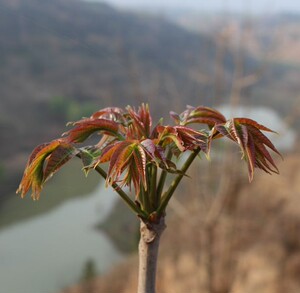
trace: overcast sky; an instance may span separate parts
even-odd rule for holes
[[[198,9],[204,11],[213,11],[218,10],[232,12],[240,12],[267,13],[287,11],[300,13],[300,0],[108,0],[104,1],[98,0],[90,0],[93,1],[98,1],[110,3],[118,6],[131,8],[136,6],[141,7],[154,7],[166,9],[170,7],[177,8],[183,8]]]

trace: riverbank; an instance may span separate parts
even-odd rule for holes
[[[30,219],[37,216],[41,215],[54,209],[65,202],[74,198],[84,197],[93,192],[102,180],[97,173],[90,172],[89,177],[85,177],[84,173],[82,170],[82,163],[78,160],[73,160],[61,169],[59,173],[55,174],[46,184],[39,201],[33,202],[29,193],[24,199],[20,199],[20,197],[14,193],[6,197],[7,199],[1,202],[0,215],[0,230],[10,225]],[[18,186],[16,184],[15,189],[16,190]]]
[[[0,241],[1,245],[0,256],[0,276],[1,292],[18,293],[22,292],[39,293],[53,293],[73,284],[81,281],[87,262],[92,261],[98,274],[102,274],[123,258],[121,254],[107,236],[96,228],[97,224],[102,222],[108,215],[115,203],[117,196],[111,189],[104,189],[104,185],[99,185],[94,191],[79,198],[71,199],[50,211],[39,216],[32,217],[16,224],[8,226],[0,230]]]
[[[222,292],[226,291],[234,293],[247,292],[267,293],[272,292],[300,292],[300,243],[299,239],[300,215],[299,195],[300,189],[300,164],[299,151],[285,156],[284,162],[279,162],[280,175],[257,174],[252,184],[247,183],[241,186],[226,204],[212,232],[213,238],[208,238],[207,232],[203,228],[204,219],[207,215],[207,202],[203,202],[198,190],[191,188],[185,198],[181,203],[188,216],[184,219],[180,213],[168,214],[167,223],[167,228],[162,237],[158,268],[157,287],[160,293],[178,293],[187,292],[192,293],[209,292],[209,285],[214,291]],[[138,258],[134,256],[115,268],[109,273],[94,280],[91,284],[94,292],[129,293],[136,291]],[[81,284],[62,292],[66,293],[83,293]]]

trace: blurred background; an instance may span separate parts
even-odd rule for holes
[[[252,184],[248,183],[245,164],[241,164],[239,150],[224,142],[214,144],[211,163],[204,158],[195,164],[189,172],[190,176],[178,190],[168,207],[167,228],[161,242],[158,283],[159,293],[267,293],[300,293],[300,151],[299,140],[300,118],[300,5],[298,0],[281,1],[257,0],[165,1],[109,0],[105,2],[70,0],[0,0],[0,258],[0,292],[17,293],[97,293],[127,293],[136,291],[138,222],[110,189],[105,190],[101,179],[92,173],[85,179],[80,163],[75,160],[49,181],[38,202],[34,202],[28,197],[22,200],[15,194],[28,156],[35,145],[57,138],[64,131],[66,122],[77,120],[107,106],[137,106],[142,102],[148,102],[155,121],[163,116],[167,123],[169,110],[182,112],[187,105],[203,105],[217,108],[229,118],[233,116],[244,116],[252,118],[279,133],[270,137],[285,158],[276,158],[281,174],[271,176],[258,171]]]

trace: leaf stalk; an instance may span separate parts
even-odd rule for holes
[[[197,149],[193,151],[183,165],[181,169],[182,174],[177,175],[177,177],[173,180],[168,189],[163,195],[161,201],[160,205],[157,210],[158,217],[159,217],[164,213],[169,201],[171,198],[178,185],[186,172],[192,163],[199,153],[201,149],[199,148],[197,148]]]
[[[143,219],[147,219],[148,217],[147,213],[146,213],[137,206],[130,198],[122,189],[117,183],[112,183],[112,187],[120,196],[125,202],[133,211],[136,214]],[[97,171],[106,181],[107,175],[107,174],[101,167],[97,166],[95,168],[96,173]]]

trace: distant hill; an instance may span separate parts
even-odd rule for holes
[[[162,115],[167,116],[169,109],[180,111],[187,104],[197,105],[202,104],[209,105],[226,102],[229,94],[234,65],[234,53],[229,48],[223,55],[224,87],[223,94],[216,97],[215,78],[217,48],[215,38],[209,35],[192,32],[161,17],[149,16],[118,10],[103,3],[94,3],[75,0],[0,0],[0,125],[1,142],[0,147],[0,180],[2,193],[15,189],[21,170],[30,151],[36,144],[53,139],[63,131],[65,122],[87,115],[99,108],[113,105],[122,106],[129,104],[137,105],[141,102],[149,102],[157,118]],[[246,96],[252,95],[253,101],[258,101],[263,96],[262,104],[271,105],[281,109],[280,97],[285,94],[287,85],[281,86],[275,80],[285,80],[288,69],[280,65],[272,74],[261,80],[253,91],[244,92]],[[255,71],[259,64],[255,57],[244,55],[244,69],[245,73]],[[285,105],[283,114],[290,110]],[[274,88],[277,90],[273,104]],[[296,83],[292,79],[291,86]]]
[[[166,13],[166,17],[171,21],[192,32],[197,33],[202,36],[214,37],[223,48],[219,49],[221,52],[225,48],[231,52],[239,50],[244,57],[255,59],[257,63],[257,72],[259,77],[257,82],[246,88],[242,93],[241,101],[243,104],[262,105],[270,107],[277,111],[282,117],[286,117],[291,126],[299,130],[300,128],[300,86],[299,82],[300,78],[300,13],[289,13],[257,15],[249,13],[246,10],[244,14],[231,14],[226,12],[218,14],[200,13],[196,11],[186,11],[180,12],[171,10]],[[239,43],[240,49],[237,48]]]
[[[0,95],[0,134],[1,138],[0,153],[0,166],[7,178],[20,172],[20,168],[25,162],[25,158],[36,144],[52,139],[60,134],[66,121],[79,118],[83,115],[87,115],[99,108],[112,105],[123,106],[129,104],[138,104],[143,101],[150,101],[158,118],[163,113],[167,115],[169,107],[178,110],[180,106],[189,103],[196,104],[209,103],[209,87],[208,80],[213,74],[214,67],[210,60],[214,59],[214,44],[211,38],[196,35],[165,20],[153,17],[145,17],[128,12],[120,11],[102,3],[91,3],[72,0],[0,0],[0,76],[1,80]],[[15,182],[3,184],[3,188],[15,189]]]

